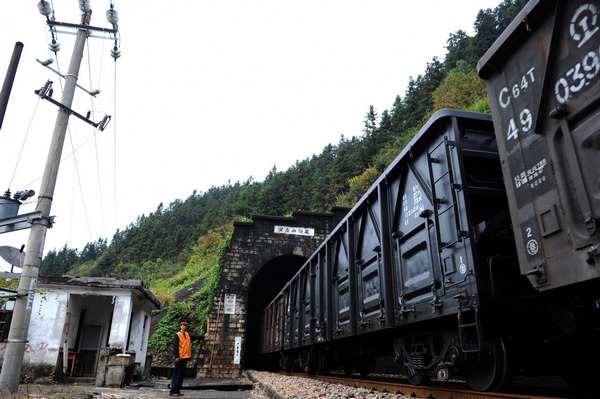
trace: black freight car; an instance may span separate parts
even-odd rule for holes
[[[560,373],[573,386],[592,388],[600,384],[600,269],[600,133],[600,0],[535,0],[528,3],[503,34],[478,63],[479,74],[486,82],[493,117],[519,257],[520,270],[542,294],[541,298],[561,331],[560,339],[553,339],[568,348],[561,357],[548,356],[548,362],[556,364],[560,358],[565,366]]]
[[[538,0],[529,2],[513,22],[478,63],[480,77],[485,78],[502,161],[502,165],[520,259],[521,272],[542,292],[557,289],[576,291],[593,290],[593,304],[597,306],[600,271],[600,114],[600,0]]]
[[[597,226],[600,215],[600,0],[531,0],[478,64],[480,76],[486,79],[497,140],[493,138],[490,117],[446,110],[436,114],[306,263],[267,310],[265,321],[275,328],[270,344],[262,346],[265,356],[278,355],[281,366],[323,372],[337,366],[366,373],[377,358],[390,353],[412,383],[419,384],[434,376],[444,379],[457,374],[478,391],[498,387],[517,374],[561,374],[570,384],[592,390],[600,384],[600,233]]]
[[[485,390],[503,383],[508,373],[506,358],[507,344],[526,329],[531,331],[550,327],[537,316],[539,308],[525,300],[535,291],[520,277],[500,165],[491,118],[487,115],[443,109],[435,114],[392,164],[309,259],[263,314],[263,354],[279,358],[280,365],[289,370],[295,368],[324,373],[335,367],[367,374],[377,358],[388,355],[400,365],[412,383],[420,384],[433,376],[448,378],[453,375],[462,375],[474,389]]]

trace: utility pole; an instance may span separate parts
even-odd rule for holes
[[[23,43],[17,42],[14,49],[9,66],[5,80],[0,95],[0,129],[1,129],[10,94],[15,77],[21,54],[23,47]]]
[[[26,252],[11,324],[0,377],[0,390],[4,393],[14,394],[17,392],[27,338],[41,260],[46,231],[50,223],[50,213],[62,151],[70,113],[63,108],[59,108],[48,156],[46,163],[36,210],[41,212],[41,217],[33,221],[26,248]],[[72,104],[85,44],[89,31],[79,27],[66,79],[61,102],[66,108],[70,109]],[[91,10],[83,12],[81,25],[89,25],[91,17]]]

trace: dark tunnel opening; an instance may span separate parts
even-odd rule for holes
[[[273,259],[266,263],[258,272],[254,277],[250,285],[248,293],[248,308],[246,320],[246,337],[244,363],[243,367],[247,369],[257,368],[257,361],[260,345],[260,332],[261,316],[262,312],[282,289],[289,280],[293,277],[307,260],[305,257],[294,255],[285,255]]]

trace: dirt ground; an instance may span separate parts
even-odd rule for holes
[[[98,387],[88,383],[68,382],[53,384],[47,382],[24,384],[19,385],[19,393],[12,396],[16,399],[30,398],[75,399],[140,399],[169,398],[169,379],[159,379],[132,386],[116,387]],[[182,392],[184,394],[183,399],[225,398],[236,399],[252,399],[252,383],[247,380],[225,380],[207,379],[205,380],[186,380]]]

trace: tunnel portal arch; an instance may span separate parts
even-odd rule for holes
[[[243,367],[252,369],[257,367],[255,361],[257,357],[260,344],[260,336],[261,316],[262,312],[285,285],[298,271],[308,258],[303,256],[295,255],[281,255],[271,260],[261,267],[250,283],[248,291],[248,309],[246,317],[246,336],[244,348],[244,360]]]
[[[294,212],[291,217],[256,215],[252,217],[252,222],[236,222],[221,274],[212,308],[209,313],[210,325],[210,335],[200,356],[201,367],[197,373],[198,377],[236,378],[241,375],[242,369],[253,365],[252,360],[258,352],[260,329],[260,316],[262,311],[318,247],[347,213],[348,208],[334,208],[331,213]]]

